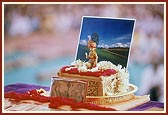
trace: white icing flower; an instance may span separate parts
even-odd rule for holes
[[[97,72],[98,71],[98,67],[94,67],[96,68],[93,68],[89,71],[93,72]]]
[[[77,68],[75,67],[69,67],[64,70],[67,71],[68,71],[72,69],[73,68]]]
[[[79,72],[87,72],[88,70],[86,66],[87,65],[82,65],[84,66],[80,66],[78,69]]]
[[[85,62],[84,62],[79,59],[80,60],[76,60],[71,63],[71,65],[73,65],[79,68],[79,67],[83,66]]]
[[[65,71],[67,71],[71,70],[71,68],[66,68]]]
[[[97,67],[102,70],[111,69],[115,69],[116,67],[114,64],[109,61],[99,61],[101,62],[97,63]]]

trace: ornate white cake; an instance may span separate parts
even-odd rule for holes
[[[97,63],[97,66],[91,69],[87,69],[87,65],[86,67],[87,62],[83,62],[80,60],[76,60],[70,65],[72,66],[66,66],[61,69],[58,74],[61,77],[78,78],[84,80],[90,81],[94,81],[101,82],[96,85],[100,85],[102,86],[96,86],[93,88],[94,87],[91,87],[97,84],[92,83],[91,82],[88,86],[88,96],[113,96],[115,95],[127,93],[129,89],[129,74],[127,70],[120,65],[117,66],[108,61],[99,61],[101,62]],[[95,88],[97,87],[98,89]]]
[[[117,65],[117,66],[112,63],[108,61],[99,61],[101,62],[97,63],[97,66],[91,69],[88,69],[86,65],[87,65],[87,62],[84,62],[80,60],[77,60],[73,62],[72,63],[70,66],[66,66],[62,67],[58,73],[59,78],[60,77],[63,77],[77,79],[81,80],[86,81],[88,82],[87,89],[87,101],[95,101],[95,103],[101,104],[103,103],[114,103],[128,100],[134,97],[134,93],[137,89],[137,87],[129,83],[129,73],[126,68],[122,68],[122,66],[121,65]],[[100,100],[99,101],[98,103],[96,100]],[[101,103],[100,101],[101,99]]]

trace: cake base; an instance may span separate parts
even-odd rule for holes
[[[131,84],[129,85],[129,89],[127,93],[118,95],[110,96],[86,96],[86,102],[89,102],[94,104],[103,105],[113,104],[123,102],[130,100],[134,98],[134,94],[138,89],[135,85]]]

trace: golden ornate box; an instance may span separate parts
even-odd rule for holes
[[[103,96],[104,94],[103,87],[104,83],[103,85],[103,81],[102,77],[87,76],[81,76],[78,74],[71,74],[58,72],[58,76],[61,77],[71,78],[80,80],[85,81],[87,81],[88,82],[86,95],[89,96]]]

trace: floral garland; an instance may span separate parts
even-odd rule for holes
[[[52,108],[57,109],[61,106],[63,105],[67,105],[71,106],[72,110],[76,111],[80,108],[84,108],[89,110],[106,111],[116,111],[116,109],[104,107],[94,104],[88,103],[78,102],[75,100],[71,98],[59,97],[61,96],[55,97],[48,97],[40,94],[44,93],[44,90],[39,90],[33,89],[35,90],[31,90],[27,92],[21,94],[19,93],[13,92],[9,92],[5,93],[4,97],[7,98],[13,99],[12,101],[18,102],[22,100],[32,100],[37,101],[42,103],[46,103],[49,102],[49,108]]]

